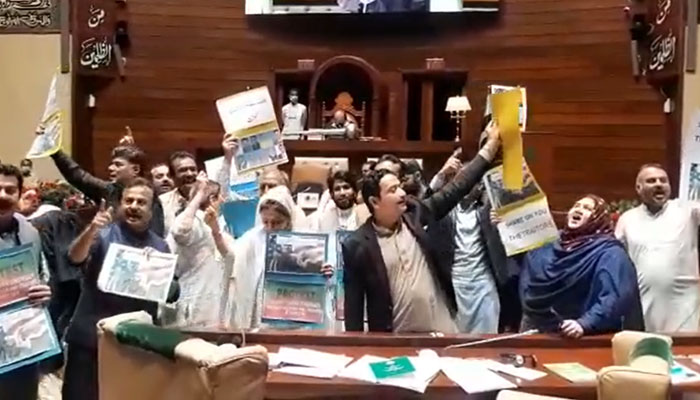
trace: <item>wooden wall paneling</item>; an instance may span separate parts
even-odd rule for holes
[[[131,45],[126,81],[114,83],[100,95],[92,132],[78,131],[76,143],[91,143],[90,147],[76,149],[80,156],[91,153],[92,161],[85,165],[103,175],[111,148],[122,133],[124,125],[131,125],[138,142],[156,159],[163,159],[174,149],[219,148],[222,129],[213,104],[216,99],[247,87],[268,84],[272,69],[295,68],[297,58],[316,59],[316,66],[335,56],[346,54],[363,57],[380,71],[388,101],[379,135],[405,135],[404,84],[393,75],[397,70],[423,68],[425,57],[444,57],[447,67],[469,70],[467,92],[473,109],[464,121],[465,148],[475,148],[483,113],[487,84],[496,83],[527,86],[529,103],[528,130],[544,133],[525,138],[526,147],[532,141],[536,156],[533,169],[555,208],[566,208],[576,196],[592,191],[610,200],[634,196],[633,177],[639,164],[650,161],[675,162],[666,154],[677,139],[668,138],[659,95],[645,83],[633,82],[629,57],[629,39],[619,0],[562,1],[558,0],[504,0],[500,14],[474,17],[461,15],[401,16],[371,16],[367,18],[289,17],[252,18],[244,16],[244,2],[227,0],[129,0]],[[376,146],[371,151],[335,149],[334,155],[351,154],[359,159],[365,155],[398,150]],[[436,163],[450,153],[447,147],[444,153],[426,153]],[[292,152],[303,154],[304,150],[291,145]],[[405,143],[407,153],[413,150],[411,143]]]

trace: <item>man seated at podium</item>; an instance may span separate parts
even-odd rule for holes
[[[576,338],[590,334],[614,332],[625,329],[644,330],[636,271],[621,242],[614,237],[612,224],[605,201],[600,197],[590,194],[577,201],[568,213],[566,225],[559,241],[529,252],[520,260],[522,265],[520,287],[523,310],[523,329],[535,328],[544,332],[559,332],[567,337]]]
[[[332,119],[326,128],[331,129],[345,129],[347,139],[354,139],[359,137],[359,130],[357,127],[357,125],[352,118],[347,116],[346,112],[343,110],[337,110],[334,114]]]

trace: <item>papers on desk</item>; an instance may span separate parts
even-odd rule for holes
[[[681,364],[676,361],[674,361],[670,369],[670,373],[672,384],[677,384],[699,382],[700,380],[700,374],[697,372]]]
[[[427,387],[439,372],[441,360],[433,350],[422,350],[417,357],[408,357],[415,370],[413,373],[382,379],[377,379],[372,371],[370,364],[378,362],[387,361],[387,358],[380,357],[369,355],[365,355],[350,365],[339,374],[340,377],[359,380],[384,385],[399,387],[420,393],[424,393]]]
[[[269,357],[270,361],[270,367],[274,369],[278,372],[329,379],[334,377],[352,361],[352,357],[306,349],[299,349],[284,347],[280,347],[278,353],[271,353]]]
[[[491,371],[487,366],[489,363],[484,360],[475,360],[447,357],[440,358],[440,361],[442,370],[448,378],[458,385],[466,392],[470,394],[517,388],[517,385]]]

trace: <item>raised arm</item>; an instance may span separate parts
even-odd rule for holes
[[[494,158],[500,146],[500,133],[496,125],[490,125],[487,127],[488,141],[479,151],[477,155],[474,159],[461,169],[454,179],[441,190],[429,198],[423,202],[432,212],[434,218],[441,219],[451,211],[472,189],[480,180]]]
[[[231,200],[230,179],[233,158],[238,150],[238,143],[233,134],[226,134],[222,143],[222,147],[224,155],[221,167],[216,176],[216,181],[221,187],[222,194],[225,201]]]
[[[51,156],[56,166],[66,180],[72,185],[82,192],[89,198],[98,203],[103,198],[108,182],[96,177],[92,175],[81,167],[69,156],[60,150]]]
[[[90,253],[91,248],[100,230],[110,224],[112,220],[112,207],[106,208],[106,203],[104,199],[101,202],[100,208],[93,220],[88,226],[74,241],[71,245],[68,253],[68,257],[71,263],[78,265],[86,261]]]

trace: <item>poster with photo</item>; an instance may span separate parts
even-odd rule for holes
[[[0,375],[26,365],[32,364],[57,354],[61,353],[61,348],[52,324],[48,311],[43,307],[37,307],[26,304],[21,307],[8,307],[0,311]]]
[[[524,203],[534,199],[545,197],[545,195],[537,183],[527,164],[523,161],[523,182],[522,189],[518,190],[512,190],[506,189],[503,180],[503,167],[501,166],[490,170],[484,175],[483,180],[484,186],[492,206],[499,214],[515,208]]]
[[[159,252],[153,249],[140,249],[119,244],[111,243],[98,278],[98,288],[104,292],[133,298],[161,303],[165,303],[174,277],[177,260],[177,255]]]
[[[344,320],[344,263],[342,251],[342,243],[354,232],[352,231],[340,230],[336,232],[336,245],[337,261],[335,273],[336,279],[335,305],[336,320]]]
[[[61,352],[61,348],[59,343],[48,312],[45,307],[29,305],[27,296],[30,288],[41,283],[38,273],[38,261],[31,243],[0,251],[0,375],[7,372],[36,362]]]
[[[239,144],[238,151],[234,157],[234,165],[239,174],[273,165],[283,164],[288,162],[288,156],[282,140],[277,130],[272,130],[239,139]]]
[[[700,199],[700,109],[696,109],[689,119],[682,133],[681,167],[679,185],[679,199],[698,201]]]
[[[326,305],[328,300],[326,279],[321,273],[322,266],[326,263],[328,246],[328,234],[313,234],[290,232],[278,232],[268,234],[266,246],[266,268],[263,287],[263,311],[262,316],[264,321],[278,325],[301,324],[299,327],[315,328],[324,326],[326,320]]]

